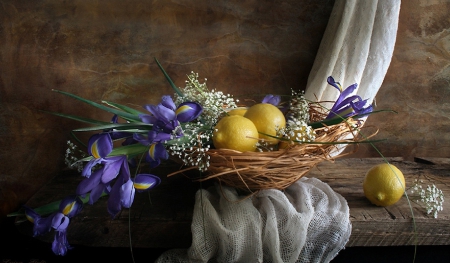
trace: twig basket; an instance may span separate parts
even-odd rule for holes
[[[326,160],[331,161],[343,155],[333,156],[333,152],[337,153],[339,147],[348,143],[356,142],[356,137],[359,129],[363,124],[363,120],[355,120],[350,118],[345,121],[335,125],[323,127],[316,129],[316,139],[314,142],[298,144],[291,144],[287,148],[276,151],[258,152],[243,152],[227,149],[212,149],[207,152],[210,165],[204,177],[197,180],[202,181],[213,179],[217,180],[222,184],[243,190],[253,192],[265,189],[276,189],[283,190],[300,179],[319,163]],[[181,173],[187,170],[195,169],[197,167],[192,167],[170,174],[169,176]]]

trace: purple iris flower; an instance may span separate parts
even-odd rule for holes
[[[78,214],[82,209],[83,205],[83,203],[79,197],[75,195],[70,195],[62,200],[59,206],[59,211],[64,215],[70,218],[72,218]]]
[[[135,189],[139,192],[142,192],[153,188],[157,186],[161,183],[161,179],[158,177],[154,175],[150,174],[138,174],[133,180],[133,185]]]
[[[180,126],[180,122],[188,122],[193,120],[199,116],[203,110],[202,106],[200,104],[193,102],[187,102],[180,104],[177,108],[170,96],[167,95],[162,97],[162,101],[158,105],[154,105],[148,104],[143,107],[153,115],[143,114],[139,115],[140,119],[145,123],[152,124],[155,130],[157,131],[175,135],[179,137],[183,135],[178,127]]]
[[[151,189],[157,186],[161,182],[160,178],[154,175],[150,174],[138,174],[135,179],[132,179],[124,177],[119,177],[118,180],[112,188],[108,202],[108,210],[112,217],[114,218],[123,207],[127,208],[131,207],[134,200],[135,194],[136,191],[141,192]]]
[[[102,184],[106,184],[110,182],[114,179],[120,174],[122,173],[126,175],[128,177],[130,177],[130,172],[128,163],[126,155],[121,155],[117,156],[114,156],[106,158],[103,159],[101,163],[104,165],[103,168],[103,173],[101,179]]]
[[[72,248],[68,242],[66,232],[68,226],[70,222],[70,221],[69,217],[63,214],[64,213],[62,213],[57,212],[53,218],[52,222],[52,226],[55,230],[55,233],[54,240],[52,243],[52,250],[54,254],[64,256],[67,252],[68,250]]]
[[[104,192],[110,193],[109,192],[109,184],[105,184],[101,182],[101,180],[103,173],[103,169],[99,169],[95,171],[94,171],[90,177],[85,179],[79,183],[76,190],[76,194],[82,196],[90,192],[90,194],[88,204],[92,205],[93,204],[100,198],[103,193]]]
[[[25,214],[27,219],[32,223],[33,223],[33,235],[34,237],[42,235],[47,233],[51,231],[52,222],[54,214],[51,215],[47,217],[42,217],[32,209],[28,207],[25,206]]]
[[[344,118],[353,116],[372,112],[373,106],[371,105],[364,107],[367,103],[367,100],[362,100],[361,96],[355,95],[350,96],[354,91],[357,87],[357,84],[353,84],[349,86],[344,90],[339,82],[336,82],[332,76],[329,76],[327,79],[328,84],[332,85],[334,87],[339,90],[340,94],[338,98],[325,119]]]
[[[94,171],[90,177],[85,179],[78,184],[76,191],[76,195],[84,195],[90,192],[90,197],[88,203],[91,204],[95,203],[101,196],[104,192],[109,193],[111,199],[111,193],[112,189],[110,185],[111,185],[112,181],[117,178],[116,184],[120,177],[129,180],[130,176],[130,172],[128,163],[127,158],[124,154],[119,156],[114,156],[105,158],[101,161],[102,167]]]
[[[163,132],[157,132],[151,129],[146,138],[144,135],[135,133],[134,135],[134,139],[145,146],[149,146],[149,150],[146,156],[146,161],[150,163],[150,167],[152,168],[156,167],[160,164],[161,160],[167,160],[169,156],[167,151],[162,143],[173,138],[171,135]]]
[[[51,226],[57,231],[62,231],[66,230],[68,226],[70,221],[69,217],[65,215],[62,213],[58,212],[53,216]]]
[[[155,130],[159,130],[170,134],[175,128],[179,126],[179,122],[176,118],[176,112],[175,114],[176,107],[171,97],[169,96],[162,96],[162,102],[157,105],[148,104],[143,107],[153,115],[141,114],[139,116],[144,123],[153,124]]]
[[[159,132],[152,130],[148,132],[147,136],[145,136],[141,134],[135,133],[133,136],[134,140],[135,140],[142,144],[146,146],[148,146],[156,142],[162,142],[162,143],[172,139],[172,137],[170,134],[162,132]]]
[[[195,102],[183,102],[177,107],[176,112],[175,110],[177,120],[181,122],[182,123],[189,122],[197,118],[203,111],[203,109],[201,105]]]
[[[127,187],[127,184],[130,179],[129,171],[127,172],[121,171],[121,173],[117,176],[117,180],[111,188],[109,195],[107,206],[107,210],[113,219],[121,210],[123,207],[129,208],[134,200],[134,188],[130,187]]]
[[[55,231],[55,238],[52,244],[52,249],[55,254],[60,255],[65,255],[71,247],[68,242],[66,236],[66,231],[69,224],[71,218],[78,214],[81,210],[83,204],[80,198],[74,195],[72,195],[63,199],[60,204],[58,211],[53,213],[47,217],[42,217],[32,209],[25,207],[25,213],[28,220],[34,223],[33,230],[33,235],[35,236],[45,234],[49,232],[53,228]]]
[[[68,242],[66,232],[65,230],[60,230],[62,231],[56,231],[55,235],[54,240],[52,243],[52,251],[55,253],[53,254],[64,256],[67,252],[68,250],[72,248]]]
[[[161,160],[167,160],[169,157],[169,155],[163,144],[159,143],[154,143],[150,145],[148,153],[146,157],[146,161],[150,163],[150,167],[153,168],[158,166],[161,162]]]
[[[268,94],[270,95],[266,95],[262,101],[262,103],[266,103],[271,104],[275,106],[278,106],[281,100],[280,96],[276,95]]]
[[[113,149],[113,142],[111,137],[109,133],[102,133],[91,136],[88,142],[88,153],[94,158],[88,162],[83,168],[82,175],[86,177],[90,177],[93,167],[101,162]]]

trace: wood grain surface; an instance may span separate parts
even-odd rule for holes
[[[69,243],[97,247],[130,247],[130,241],[133,247],[169,248],[188,248],[191,243],[191,233],[190,226],[192,218],[195,192],[201,187],[205,188],[214,182],[193,182],[188,178],[181,175],[169,178],[162,176],[162,184],[148,193],[137,193],[131,210],[124,209],[119,216],[112,220],[106,210],[106,197],[93,205],[85,205],[82,212],[72,220],[68,233]],[[397,203],[388,207],[378,207],[372,204],[365,198],[362,187],[364,175],[371,167],[384,161],[380,158],[343,158],[332,162],[322,162],[308,173],[306,177],[315,177],[328,184],[336,192],[342,195],[348,202],[352,227],[352,233],[346,247],[365,246],[444,245],[450,245],[450,204],[444,201],[444,210],[439,213],[438,219],[426,214],[426,210],[412,199],[405,196]],[[413,179],[423,179],[423,185],[434,184],[443,191],[445,196],[450,196],[450,179],[449,174],[450,160],[446,158],[417,158],[413,161],[407,161],[400,158],[388,158],[387,161],[396,166],[403,172],[407,183],[407,188],[412,186]],[[77,181],[83,179],[75,172],[64,172],[55,178],[38,192],[27,204],[32,207],[43,205],[63,197],[76,188]],[[166,174],[178,168],[176,164],[170,163],[159,167],[155,174]],[[31,235],[32,223],[25,222],[17,225],[21,232]],[[54,234],[50,234],[39,238],[44,241],[51,242]]]

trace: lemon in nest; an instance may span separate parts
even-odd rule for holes
[[[258,131],[252,121],[240,115],[229,115],[231,116],[226,116],[219,120],[219,121],[214,128],[212,139],[215,148],[220,149],[231,149],[243,152],[256,150],[256,145],[258,141]]]
[[[242,107],[238,107],[240,108],[235,108],[231,110],[228,112],[226,113],[229,115],[239,115],[243,116],[246,113],[247,109],[248,108]]]
[[[405,190],[405,181],[403,173],[396,167],[394,165],[386,163],[381,163],[383,164],[376,165],[369,169],[365,176],[363,183],[363,187],[364,193],[367,199],[372,203],[378,206],[387,206],[392,205],[399,201],[403,195]]]
[[[271,104],[265,103],[260,103],[252,106],[248,108],[244,116],[252,121],[255,125],[259,133],[259,138],[265,140],[270,145],[277,144],[279,140],[270,136],[277,136],[277,130],[284,128],[286,124],[286,120],[284,115],[279,108]]]

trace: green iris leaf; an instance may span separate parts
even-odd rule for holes
[[[136,121],[140,121],[140,119],[137,114],[133,114],[109,107],[103,105],[92,101],[67,92],[57,90],[53,89],[53,91],[63,94],[81,101],[86,103],[90,105],[119,116],[126,120],[130,121],[131,122]]]

